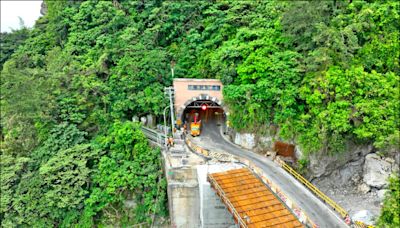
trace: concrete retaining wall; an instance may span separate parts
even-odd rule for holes
[[[164,166],[166,175],[167,183],[167,187],[169,210],[171,222],[171,227],[177,228],[196,227],[200,227],[200,218],[199,216],[200,212],[199,189],[197,179],[197,172],[195,167],[188,167],[184,168],[180,167],[173,167],[167,154],[163,150]]]
[[[236,166],[220,165],[198,165],[197,168],[199,186],[200,198],[200,215],[201,227],[209,228],[232,227],[236,227],[235,223],[232,216],[211,187],[209,182],[207,182],[207,176],[208,172],[222,172],[231,169],[237,168]]]

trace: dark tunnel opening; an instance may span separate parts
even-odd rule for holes
[[[207,132],[207,130],[215,130],[215,126],[219,126],[224,123],[225,119],[225,113],[223,107],[212,101],[208,100],[198,100],[192,102],[188,105],[186,107],[183,112],[181,117],[181,121],[185,129],[186,127],[187,134],[194,136],[201,136],[203,132]]]

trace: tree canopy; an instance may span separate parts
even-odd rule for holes
[[[1,78],[1,117],[0,128],[1,150],[1,196],[0,218],[2,225],[9,227],[24,226],[88,227],[115,224],[125,226],[149,221],[149,214],[166,215],[165,180],[162,176],[159,151],[148,146],[138,124],[131,122],[133,116],[154,115],[158,118],[168,102],[164,99],[163,87],[171,85],[170,67],[174,67],[176,77],[197,78],[218,78],[224,83],[224,100],[230,111],[230,121],[236,130],[263,134],[278,128],[278,137],[296,142],[306,153],[335,153],[343,150],[346,140],[371,144],[383,151],[399,145],[399,33],[400,29],[399,6],[398,1],[244,1],[240,0],[176,1],[172,0],[54,1],[46,0],[47,14],[37,20],[33,29],[24,28],[1,35],[0,62]],[[134,202],[134,206],[127,207],[125,202]]]

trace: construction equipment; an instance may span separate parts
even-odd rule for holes
[[[194,118],[192,123],[191,121],[190,127],[191,135],[194,136],[199,136],[201,131],[201,120],[199,120],[199,113],[194,113]]]

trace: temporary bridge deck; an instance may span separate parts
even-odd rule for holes
[[[213,188],[232,214],[236,222],[242,227],[256,228],[263,227],[305,227],[297,219],[269,189],[251,172],[246,168],[242,168],[219,173],[208,174],[208,179]]]

